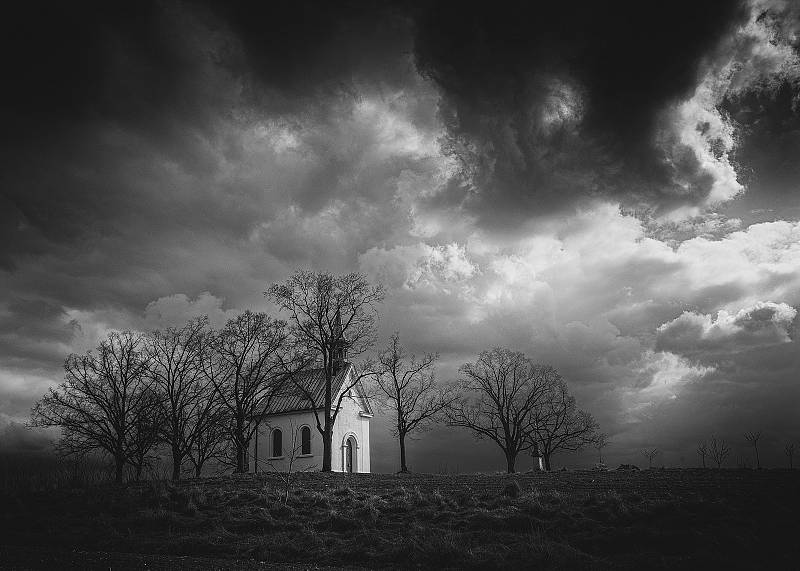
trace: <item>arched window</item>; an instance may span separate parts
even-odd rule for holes
[[[311,455],[311,430],[308,426],[304,426],[300,428],[301,440],[301,455]]]
[[[282,433],[280,429],[274,429],[272,435],[272,457],[279,457],[283,456],[282,445]]]

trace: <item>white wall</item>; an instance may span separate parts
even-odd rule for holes
[[[267,417],[258,430],[257,447],[255,438],[251,441],[250,460],[250,471],[288,471],[289,457],[292,446],[292,432],[296,435],[294,445],[297,449],[292,471],[313,470],[320,470],[322,465],[322,438],[317,429],[313,412],[304,412],[278,415]],[[308,426],[311,430],[311,454],[306,456],[300,454],[301,439],[300,430],[302,426]],[[282,430],[283,450],[283,456],[276,458],[272,456],[272,432],[275,428]]]
[[[295,435],[295,446],[299,449],[293,465],[292,471],[313,470],[320,470],[323,462],[322,456],[323,448],[322,436],[317,429],[313,411],[275,415],[267,417],[258,432],[257,467],[256,469],[256,438],[252,440],[250,452],[250,471],[288,471],[289,455],[292,445],[292,430]],[[332,470],[343,471],[344,467],[343,447],[345,436],[353,435],[357,441],[356,458],[356,468],[358,472],[370,472],[369,418],[360,416],[361,408],[354,398],[345,397],[342,402],[342,407],[335,422],[332,446]],[[303,425],[311,428],[311,454],[307,456],[300,455],[300,429]],[[283,458],[272,458],[272,430],[281,428],[283,435]]]

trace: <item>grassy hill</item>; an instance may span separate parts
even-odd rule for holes
[[[287,496],[285,482],[277,475],[207,478],[174,484],[165,482],[7,493],[0,498],[0,568],[13,564],[21,568],[52,567],[54,560],[66,568],[77,558],[89,567],[138,568],[245,568],[258,562],[330,566],[460,568],[698,568],[797,568],[800,551],[800,471],[770,470],[650,470],[639,472],[567,472],[509,475],[391,475],[297,474]],[[74,555],[75,549],[105,556]]]

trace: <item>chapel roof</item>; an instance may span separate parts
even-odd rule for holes
[[[320,406],[324,403],[325,389],[325,372],[323,368],[314,368],[296,372],[282,393],[274,398],[265,414],[275,414],[293,412],[309,411],[313,410],[313,402],[305,395],[306,391],[312,395],[313,401]],[[335,401],[351,372],[355,375],[355,366],[351,363],[345,362],[332,380],[332,397]],[[354,388],[360,397],[360,403],[366,413],[373,414],[366,397],[360,381]],[[303,387],[305,391],[300,389],[297,385]]]

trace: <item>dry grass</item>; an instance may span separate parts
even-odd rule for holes
[[[752,569],[768,558],[775,568],[790,568],[797,561],[798,511],[800,507],[800,472],[669,470],[634,473],[575,472],[510,476],[478,476],[301,474],[285,503],[281,481],[276,476],[211,478],[174,484],[162,481],[120,486],[107,485],[7,494],[0,498],[5,509],[0,514],[0,536],[7,545],[109,551],[175,556],[180,555],[285,563],[403,567],[492,569],[517,567],[566,568],[687,568],[705,566]]]
[[[7,453],[0,453],[0,491],[9,494],[92,486],[107,483],[112,477],[112,471],[107,463],[91,459],[77,460],[64,460],[48,454],[35,455],[22,453]]]

